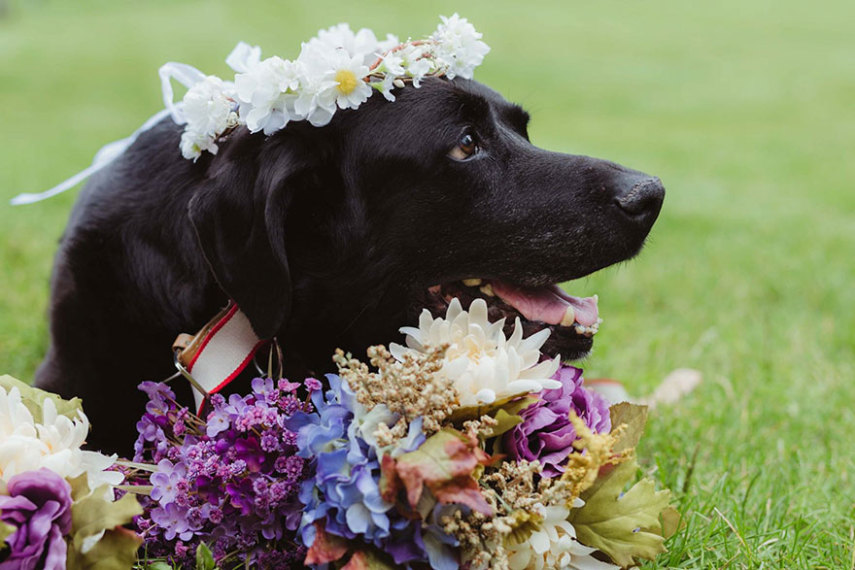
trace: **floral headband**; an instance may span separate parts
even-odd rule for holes
[[[337,109],[356,109],[377,90],[389,101],[395,101],[393,90],[410,81],[417,89],[425,76],[471,77],[489,49],[473,26],[466,19],[455,15],[443,18],[436,31],[426,40],[401,42],[390,34],[385,41],[378,41],[371,29],[361,29],[355,34],[346,23],[319,32],[318,36],[304,43],[297,60],[291,61],[275,56],[262,60],[260,48],[240,42],[225,61],[236,73],[233,83],[214,76],[205,76],[197,70],[183,64],[167,64],[160,69],[165,103],[177,124],[186,124],[181,140],[181,152],[185,158],[197,160],[205,150],[216,155],[218,137],[233,127],[243,124],[252,132],[263,131],[267,136],[284,128],[289,122],[306,120],[316,127],[328,124]],[[173,78],[189,87],[180,107],[174,104],[171,83]]]
[[[233,82],[205,74],[190,65],[173,62],[163,65],[159,70],[165,109],[154,115],[129,137],[108,144],[99,150],[89,167],[54,187],[39,194],[21,194],[12,199],[13,205],[37,202],[68,190],[106,166],[132,144],[140,134],[150,129],[169,114],[178,125],[185,125],[180,144],[182,156],[195,161],[206,151],[216,155],[218,138],[234,127],[244,124],[251,131],[270,135],[282,129],[291,121],[308,121],[315,126],[323,126],[329,123],[337,109],[356,109],[378,90],[389,101],[395,101],[393,90],[411,82],[417,89],[423,77],[438,76],[471,78],[475,69],[490,50],[472,24],[455,13],[450,17],[444,17],[434,33],[426,39],[402,42],[390,34],[381,42],[370,29],[361,29],[355,34],[346,23],[319,32],[318,36],[303,44],[299,55],[293,62],[275,56],[262,60],[260,48],[240,42],[225,61],[236,73]],[[180,102],[174,102],[172,79],[189,89]]]

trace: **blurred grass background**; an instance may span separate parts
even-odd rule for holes
[[[0,370],[29,380],[46,346],[46,306],[51,259],[77,191],[37,205],[13,208],[6,201],[19,192],[44,190],[86,166],[103,143],[126,136],[161,107],[157,67],[169,60],[187,62],[207,72],[225,75],[224,58],[239,39],[260,45],[266,55],[296,56],[300,41],[339,21],[405,37],[430,34],[440,15],[458,11],[475,23],[493,49],[476,76],[532,112],[531,136],[535,143],[555,150],[601,156],[662,177],[669,194],[648,246],[638,259],[567,286],[575,295],[599,293],[604,323],[585,375],[621,379],[633,394],[649,393],[674,368],[693,367],[705,374],[703,386],[676,407],[655,410],[639,454],[646,469],[674,490],[688,527],[668,543],[671,551],[649,567],[722,568],[854,568],[855,564],[855,240],[855,5],[849,0],[815,2],[740,0],[700,3],[671,0],[576,2],[437,1],[432,3],[215,1],[6,1],[0,31]]]

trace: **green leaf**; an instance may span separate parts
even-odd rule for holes
[[[76,397],[69,400],[64,400],[58,395],[35,388],[27,384],[8,375],[0,375],[0,387],[2,387],[8,392],[14,387],[19,389],[22,397],[22,402],[30,412],[37,423],[43,422],[43,404],[46,399],[51,399],[53,402],[59,415],[63,415],[71,419],[78,419],[78,412],[82,410],[82,401]]]
[[[127,494],[117,501],[107,501],[104,496],[108,489],[108,485],[102,485],[89,495],[72,505],[72,521],[74,532],[74,542],[76,547],[86,537],[96,534],[103,530],[108,530],[131,522],[134,516],[142,514],[142,510],[135,496]]]
[[[429,489],[436,499],[445,504],[454,503],[462,504],[485,514],[492,514],[492,509],[482,495],[477,481],[473,476],[479,466],[489,464],[492,460],[478,445],[478,438],[471,438],[451,428],[446,428],[429,438],[416,450],[402,455],[396,459],[384,455],[382,466],[384,480],[380,483],[385,500],[394,501],[401,483],[405,489],[410,506],[416,509],[425,488]]]
[[[535,402],[537,398],[529,396],[524,398],[524,394],[518,394],[506,397],[489,404],[484,405],[455,408],[449,419],[453,423],[457,425],[466,420],[477,419],[485,415],[493,416],[499,409],[504,409],[511,415],[518,414],[521,410]]]
[[[196,570],[216,570],[217,568],[211,551],[207,545],[201,542],[196,549]]]
[[[156,562],[147,563],[145,567],[148,570],[173,570],[173,566],[165,562],[161,561],[154,561]]]
[[[497,425],[493,427],[492,431],[488,438],[499,437],[523,421],[519,414],[523,410],[538,400],[534,397],[526,397],[509,402],[497,410],[493,416],[498,423]]]
[[[111,501],[106,498],[109,486],[102,485],[90,493],[85,473],[71,481],[73,503],[72,508],[72,526],[71,547],[68,554],[68,570],[127,570],[133,563],[142,540],[136,533],[122,527],[132,521],[133,517],[142,513],[142,509],[134,495],[127,494],[117,501]],[[103,535],[87,553],[82,552],[85,539],[103,533]]]
[[[104,536],[97,542],[93,548],[83,555],[78,552],[69,552],[67,564],[68,570],[78,569],[93,570],[128,570],[135,563],[138,550],[143,541],[134,531],[119,527],[105,532]]]
[[[626,402],[621,402],[610,407],[610,417],[613,430],[623,424],[627,425],[625,430],[612,448],[615,453],[617,453],[637,446],[641,438],[647,421],[648,411],[647,406],[639,405]]]
[[[583,508],[571,510],[570,521],[576,529],[579,541],[583,544],[600,550],[606,554],[617,564],[623,567],[635,565],[635,558],[653,560],[656,555],[665,551],[663,534],[659,516],[669,507],[670,491],[655,491],[654,482],[648,479],[639,481],[621,496],[623,489],[636,476],[637,464],[634,459],[619,465],[607,474],[601,476],[581,497],[587,502]]]

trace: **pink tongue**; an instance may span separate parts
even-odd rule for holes
[[[582,298],[574,297],[566,293],[557,285],[553,285],[535,288],[525,288],[516,286],[499,281],[492,281],[491,284],[494,292],[504,301],[522,314],[529,321],[539,321],[554,325],[560,324],[568,306],[572,306],[575,312],[575,322],[584,326],[592,326],[598,322],[598,309],[596,299],[592,297]]]

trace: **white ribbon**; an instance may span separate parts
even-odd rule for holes
[[[105,167],[126,150],[138,137],[142,133],[149,130],[166,117],[170,115],[177,124],[185,124],[180,102],[175,104],[171,80],[173,79],[189,89],[206,77],[201,71],[187,64],[170,62],[160,67],[159,72],[165,109],[152,116],[140,127],[128,137],[106,144],[96,154],[91,165],[87,168],[48,190],[40,193],[22,193],[12,199],[10,203],[14,205],[30,204],[44,200],[61,193],[73,187]],[[245,62],[252,57],[245,49],[243,58]]]
[[[194,85],[204,80],[206,76],[200,71],[191,65],[175,62],[169,62],[160,67],[158,72],[161,80],[162,93],[164,105],[166,109],[171,115],[176,124],[180,125],[186,123],[184,116],[179,104],[174,104],[174,95],[172,87],[171,80],[174,79],[189,89]]]

